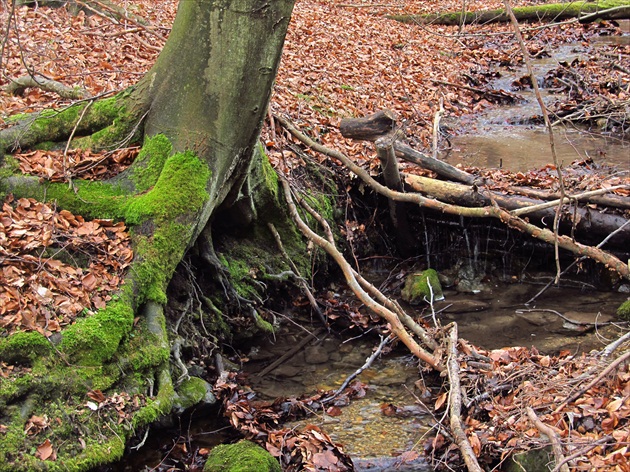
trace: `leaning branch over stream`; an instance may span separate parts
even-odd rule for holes
[[[491,206],[475,207],[467,207],[449,204],[433,198],[425,197],[417,193],[403,193],[392,190],[376,181],[366,170],[357,165],[341,152],[326,147],[316,142],[301,132],[287,118],[276,116],[276,120],[282,124],[293,136],[312,149],[323,154],[338,160],[359,177],[376,192],[388,198],[396,201],[413,203],[421,207],[444,213],[466,217],[489,218],[496,218],[508,226],[528,234],[532,237],[553,245],[556,241],[553,231],[539,227],[520,218],[511,212],[501,208],[494,201]],[[615,256],[596,247],[589,246],[576,242],[570,237],[560,235],[557,239],[558,246],[580,256],[586,256],[603,264],[614,270],[621,276],[630,280],[630,267]]]

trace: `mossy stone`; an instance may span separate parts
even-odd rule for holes
[[[529,472],[547,472],[553,468],[553,454],[550,446],[540,449],[535,449],[515,454],[509,460],[506,470],[509,472],[520,472],[524,471]]]
[[[434,301],[444,299],[442,288],[437,273],[434,269],[428,269],[421,272],[412,273],[407,276],[404,287],[401,293],[402,299],[411,304],[418,304],[422,302],[431,300],[431,291]]]
[[[177,394],[178,396],[173,405],[180,410],[184,410],[201,402],[208,404],[213,404],[217,402],[212,392],[212,387],[209,383],[198,377],[190,377],[181,384],[177,390]]]
[[[627,321],[630,320],[630,299],[629,299],[622,303],[617,310],[617,316],[622,319]]]
[[[235,444],[225,445],[219,445],[212,450],[204,467],[204,472],[281,472],[282,470],[279,463],[271,454],[261,447],[249,441],[244,440]]]

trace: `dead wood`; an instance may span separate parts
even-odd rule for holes
[[[587,203],[591,203],[607,207],[622,209],[630,209],[630,198],[619,195],[612,194],[608,195],[595,194],[581,197],[580,201]],[[539,189],[516,186],[509,186],[505,189],[512,193],[529,197],[541,200],[555,200],[560,198],[559,192],[551,192]]]
[[[394,191],[382,185],[372,178],[366,170],[357,165],[341,152],[330,149],[316,142],[297,129],[288,119],[277,116],[276,119],[295,137],[313,149],[340,161],[374,190],[383,196],[400,201],[411,202],[422,207],[441,212],[465,217],[496,218],[508,226],[528,234],[535,238],[551,244],[557,243],[559,247],[582,256],[586,256],[603,264],[616,271],[620,276],[630,280],[630,267],[616,257],[602,250],[576,242],[571,237],[563,236],[555,237],[554,232],[537,226],[524,220],[497,206],[488,206],[472,208],[449,204],[436,199],[424,197],[417,193],[402,193]]]
[[[451,430],[453,434],[455,442],[459,448],[469,472],[482,472],[483,470],[477,461],[476,456],[465,432],[461,418],[462,397],[461,391],[459,365],[457,348],[458,340],[458,333],[457,326],[454,322],[450,328],[450,333],[448,345],[448,358],[447,362],[449,385],[448,401],[449,403],[449,415]]]
[[[561,21],[574,18],[583,23],[588,23],[600,20],[614,20],[630,18],[630,8],[618,1],[620,6],[599,11],[597,2],[576,2],[574,3],[560,3],[514,8],[514,15],[519,22]],[[417,15],[387,15],[386,17],[400,22],[412,24],[429,24],[455,26],[474,24],[505,23],[510,21],[510,17],[507,11],[503,9],[448,12],[435,14]]]
[[[379,138],[391,132],[395,129],[395,117],[390,111],[380,111],[366,118],[343,119],[340,124],[340,131],[343,136],[347,138],[359,140],[375,141]],[[451,165],[426,155],[396,140],[393,145],[395,153],[399,157],[416,164],[426,169],[430,170],[447,179],[472,184],[480,179]]]
[[[561,464],[559,471],[562,472],[569,472],[569,468],[566,463],[561,444],[557,434],[552,428],[541,421],[532,408],[528,406],[526,410],[528,417],[540,432],[548,437],[551,443],[556,464]]]
[[[471,91],[479,94],[491,102],[498,103],[496,102],[505,103],[525,102],[525,98],[520,95],[503,90],[485,89],[455,83],[436,79],[431,79],[431,82],[452,87]]]
[[[555,208],[559,202],[544,202],[531,198],[513,195],[506,195],[479,187],[468,186],[456,183],[442,181],[414,175],[405,174],[405,181],[414,190],[446,202],[467,206],[477,206],[491,205],[494,200],[501,208],[512,210],[512,214],[518,216],[526,213],[529,218],[543,221],[555,218]],[[577,235],[594,236],[605,236],[621,227],[627,220],[621,216],[608,213],[603,213],[587,207],[577,207],[571,206],[569,211],[564,214],[565,226],[569,229],[575,229]],[[613,242],[617,244],[621,244],[630,239],[630,226],[626,228],[616,235]],[[576,195],[564,200],[569,201],[581,200],[580,196]],[[612,189],[602,189],[598,192],[604,193]],[[623,188],[628,186],[619,186]]]
[[[314,332],[309,334],[304,337],[288,351],[265,368],[259,372],[258,372],[251,377],[258,378],[262,378],[266,375],[271,372],[282,364],[290,358],[294,357],[296,353],[297,353],[308,344],[318,339],[318,336],[325,332],[320,328]]]
[[[393,190],[403,192],[403,184],[401,180],[398,164],[393,145],[397,136],[393,135],[383,136],[376,140],[375,145],[376,151],[380,162],[384,180],[386,185]],[[390,218],[396,230],[396,243],[402,255],[409,255],[414,249],[414,239],[410,232],[407,217],[406,204],[403,202],[396,202],[389,199],[390,214]]]
[[[5,92],[15,95],[22,95],[27,88],[38,88],[45,91],[53,92],[63,98],[76,100],[77,99],[83,99],[89,97],[89,92],[79,87],[69,87],[57,81],[40,76],[28,75],[19,77],[10,81],[4,88]]]
[[[352,118],[342,119],[340,125],[340,131],[343,136],[350,139],[360,140],[375,141],[379,138],[394,131],[396,126],[396,117],[393,112],[386,110],[381,110],[368,117],[362,118]]]
[[[381,337],[379,345],[370,356],[366,359],[365,363],[354,372],[346,378],[340,387],[333,392],[333,394],[321,400],[323,404],[329,403],[331,401],[342,393],[354,378],[358,377],[362,372],[370,367],[374,361],[382,352],[384,348],[387,344],[393,340],[392,334],[385,337]]]
[[[555,408],[554,413],[558,413],[566,406],[577,399],[583,394],[603,380],[607,375],[621,364],[630,358],[630,351],[627,351],[606,367],[593,379],[586,385],[568,397]]]
[[[361,302],[371,311],[388,322],[392,333],[397,336],[413,355],[438,371],[442,371],[444,368],[433,355],[418,344],[405,328],[398,315],[372,298],[363,288],[354,275],[354,271],[338,249],[330,240],[332,233],[324,219],[319,215],[318,221],[324,224],[327,238],[322,237],[311,229],[301,218],[297,210],[289,183],[284,176],[279,175],[282,184],[290,215],[300,231],[312,242],[327,252],[335,261],[343,273],[349,287]],[[296,194],[299,204],[315,217],[316,213]]]
[[[622,6],[614,7],[582,16],[578,19],[579,23],[584,24],[593,22],[601,20],[611,20],[630,19],[630,6],[626,5]]]

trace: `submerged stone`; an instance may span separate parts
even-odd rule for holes
[[[553,468],[554,460],[553,454],[550,446],[540,449],[534,449],[513,455],[508,462],[507,469],[506,467],[507,472],[520,472],[524,471],[531,472],[547,472]]]
[[[404,287],[401,292],[402,299],[411,304],[418,304],[423,301],[430,302],[432,293],[433,301],[443,300],[444,298],[441,285],[437,273],[434,269],[428,269],[421,272],[413,273],[407,276]]]
[[[280,464],[271,454],[261,447],[249,441],[244,440],[234,444],[224,445],[220,445],[211,450],[204,468],[204,472],[282,472]]]

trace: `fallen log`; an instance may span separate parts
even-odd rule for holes
[[[69,87],[57,81],[53,80],[37,75],[28,75],[13,79],[2,89],[7,93],[15,95],[22,95],[27,88],[37,88],[58,94],[60,97],[70,99],[83,99],[89,97],[89,92],[79,87]]]
[[[521,196],[507,195],[485,189],[408,174],[404,174],[406,183],[415,191],[452,204],[474,207],[480,207],[496,204],[500,207],[507,210],[517,210],[546,203],[543,201]],[[604,237],[621,227],[627,220],[621,216],[597,211],[590,208],[571,205],[570,210],[562,215],[561,227],[566,233],[574,228],[577,236],[585,236],[591,239]],[[527,214],[528,218],[536,220],[550,225],[555,215],[555,207],[542,208]],[[626,226],[623,230],[618,233],[611,239],[610,243],[622,247],[630,238],[630,226]]]
[[[630,280],[630,266],[616,257],[600,249],[584,245],[567,236],[558,236],[551,230],[534,225],[523,219],[513,215],[509,212],[494,205],[474,208],[455,205],[443,202],[437,199],[425,197],[419,193],[402,193],[394,191],[379,183],[364,169],[357,165],[341,152],[326,147],[310,138],[299,130],[287,118],[276,116],[276,120],[297,139],[314,150],[338,160],[374,190],[385,197],[399,201],[411,202],[427,209],[464,217],[496,218],[508,226],[528,234],[535,238],[550,244],[556,244],[560,247],[580,256],[586,256],[605,265],[615,271],[623,278]]]
[[[587,23],[602,20],[630,19],[630,7],[625,0],[615,0],[603,2],[579,2],[547,4],[513,8],[514,14],[519,22],[560,21],[575,18],[581,23]],[[484,24],[510,21],[509,14],[503,9],[494,9],[492,10],[445,12],[436,14],[416,15],[387,15],[386,17],[406,24],[432,24],[450,26],[455,26],[471,24]]]

